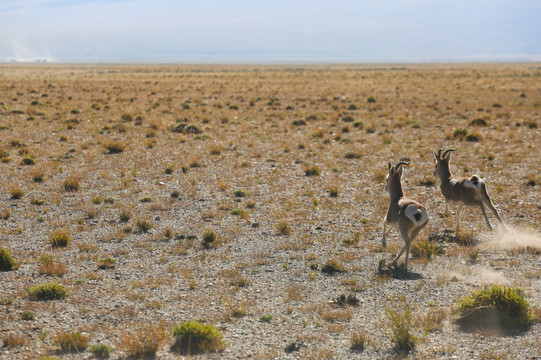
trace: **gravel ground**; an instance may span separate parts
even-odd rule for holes
[[[54,337],[63,332],[80,331],[89,337],[89,344],[104,343],[114,347],[110,359],[130,359],[121,334],[162,322],[168,330],[182,321],[201,320],[218,327],[228,345],[223,352],[191,356],[213,359],[298,359],[383,359],[406,358],[441,359],[541,359],[541,324],[538,320],[525,332],[505,335],[489,330],[465,332],[456,324],[455,308],[461,298],[486,285],[520,286],[537,315],[541,306],[541,201],[536,127],[515,126],[515,120],[490,114],[490,126],[482,128],[483,142],[474,143],[444,138],[453,128],[466,127],[475,113],[440,115],[408,105],[424,119],[420,126],[396,127],[402,105],[416,96],[444,108],[477,94],[471,106],[488,107],[501,102],[506,112],[522,119],[538,117],[538,107],[521,108],[515,100],[520,95],[509,88],[515,86],[539,100],[539,70],[533,65],[461,67],[412,67],[400,83],[405,92],[400,99],[375,109],[365,109],[366,90],[370,88],[379,100],[405,70],[344,69],[310,68],[313,78],[299,71],[300,80],[283,68],[206,70],[196,78],[192,68],[154,68],[142,75],[138,68],[50,67],[42,74],[31,68],[7,66],[1,78],[2,148],[9,152],[10,161],[1,163],[0,212],[10,215],[0,220],[0,247],[9,249],[20,266],[14,271],[0,272],[0,359],[32,359],[47,355],[65,359],[92,358],[91,352],[58,353]],[[412,166],[404,168],[404,192],[427,206],[431,221],[418,240],[429,240],[441,253],[430,259],[410,259],[408,273],[377,271],[381,259],[389,260],[402,245],[397,231],[391,231],[388,248],[381,248],[381,230],[388,199],[383,186],[387,160],[397,160],[406,154],[412,158]],[[462,230],[474,238],[474,246],[461,246],[454,230],[454,214],[443,217],[444,202],[433,173],[432,153],[443,144],[458,147],[451,167],[456,173],[476,172],[487,178],[489,192],[508,228],[503,230],[490,215],[495,232],[488,232],[478,209],[464,208],[461,219]],[[416,321],[411,330],[421,340],[413,352],[400,352],[389,336],[386,309],[396,309],[405,298]],[[71,290],[66,300],[31,301],[24,289],[55,280]],[[172,133],[169,125],[185,115],[203,129],[203,135]],[[61,277],[40,274],[40,257],[49,254],[68,271]],[[53,248],[49,242],[50,232],[67,228],[73,240],[66,248]],[[171,359],[183,357],[170,349],[173,340],[167,335],[157,352],[157,359]],[[102,146],[109,139],[126,144],[124,153],[107,155]],[[66,193],[61,185],[70,174],[80,178],[80,191]],[[202,233],[209,229],[219,234],[217,244],[209,249],[202,247]],[[364,351],[351,350],[351,337],[359,332],[368,338]],[[143,125],[119,121],[123,112],[144,113]],[[179,89],[178,98],[192,98],[191,109],[180,110],[184,101],[167,99],[169,89]],[[329,274],[321,270],[331,258],[343,265],[343,271]],[[363,131],[341,120],[346,112],[365,123]],[[22,104],[47,91],[48,95],[37,110]],[[250,99],[259,94],[265,101],[236,109],[230,105]],[[314,112],[320,117],[304,126],[291,126],[294,119],[304,119]],[[358,82],[367,85],[345,102],[334,94],[350,94]],[[114,268],[102,270],[96,264],[107,256],[115,259]],[[33,166],[20,165],[26,148],[38,162]],[[359,304],[338,306],[339,295],[354,296]],[[465,84],[478,73],[490,80],[476,87]],[[440,321],[428,321],[436,328],[424,332],[427,314],[440,314]],[[305,167],[315,164],[321,168],[320,176],[305,176]],[[35,169],[43,169],[46,181],[38,183],[31,180]],[[25,190],[22,199],[12,199],[10,193],[15,185]],[[137,231],[137,220],[153,225],[147,233]],[[451,79],[459,75],[466,77],[460,90]],[[197,96],[211,109],[199,114]],[[25,310],[35,313],[34,320],[22,320]],[[279,224],[288,225],[290,234],[280,234]],[[126,223],[119,219],[123,210],[132,216]],[[78,119],[74,129],[66,129],[66,121]],[[418,94],[413,90],[426,79],[425,89]],[[503,92],[495,94],[487,85],[494,83]],[[236,197],[235,189],[244,189],[248,196]],[[338,197],[329,196],[331,187],[338,189]],[[37,205],[30,199],[45,199],[45,205]],[[232,215],[233,209],[244,209],[244,215]],[[9,339],[20,339],[19,345],[8,345]],[[499,84],[514,75],[508,87]],[[261,320],[262,314],[273,316],[269,322]],[[168,81],[170,72],[181,78]],[[285,110],[290,100],[295,111]],[[102,110],[90,110],[98,102]],[[323,128],[322,138],[313,134]],[[267,104],[280,101],[279,108]],[[159,112],[152,104],[161,102]],[[211,107],[212,100],[223,107]],[[79,115],[69,109],[83,109]],[[168,175],[165,169],[175,163]]]

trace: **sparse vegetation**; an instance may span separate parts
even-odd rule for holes
[[[358,330],[353,332],[350,338],[350,346],[351,350],[356,351],[363,351],[366,347],[368,340],[368,336],[362,331]]]
[[[154,358],[159,349],[167,340],[169,336],[164,322],[145,322],[143,323],[135,324],[131,324],[129,328],[125,330],[120,330],[117,336],[117,348],[127,350],[129,354],[135,358],[141,359]]]
[[[77,331],[78,332],[72,332],[60,333],[53,336],[53,340],[54,344],[58,346],[62,352],[66,353],[69,352],[78,352],[82,351],[86,349],[88,345],[89,337]]]
[[[75,192],[79,190],[80,186],[80,181],[78,177],[74,176],[68,176],[70,177],[66,178],[63,184],[63,187],[65,191],[70,192]]]
[[[0,271],[10,271],[15,269],[16,263],[10,252],[6,249],[4,248],[0,248]]]
[[[108,358],[113,349],[112,347],[106,344],[100,343],[96,344],[94,344],[89,347],[89,351],[97,358]]]
[[[223,350],[226,346],[223,336],[213,325],[205,324],[195,321],[184,322],[174,327],[172,333],[176,340],[174,346],[175,350],[183,354],[194,354],[208,352],[214,352]]]
[[[124,152],[125,148],[126,147],[122,144],[118,142],[114,141],[110,142],[109,142],[104,145],[105,149],[107,150],[109,154],[118,154]]]
[[[48,300],[60,300],[64,299],[69,295],[69,291],[58,283],[52,282],[33,286],[26,289],[27,294],[31,300],[47,301]]]
[[[345,267],[340,261],[335,258],[330,258],[324,265],[321,270],[323,273],[332,274],[336,273],[337,272],[345,272],[347,271]]]
[[[69,245],[71,241],[71,237],[68,231],[64,229],[58,229],[60,230],[55,230],[51,231],[49,239],[52,246],[55,247],[65,247]]]
[[[410,305],[405,298],[402,297],[394,300],[392,303],[385,306],[385,316],[384,325],[387,332],[400,351],[408,352],[414,350],[419,342],[419,338],[414,333],[414,320],[413,311]]]
[[[21,199],[24,195],[24,191],[19,187],[12,187],[14,188],[10,189],[10,198],[14,200],[16,200]]]
[[[207,249],[211,248],[211,247],[215,246],[218,238],[217,234],[212,230],[206,230],[202,235],[203,247]]]
[[[464,335],[464,326],[456,326],[457,294],[465,295],[490,281],[522,288],[539,319],[540,271],[535,265],[539,252],[539,187],[541,183],[536,145],[539,137],[539,70],[537,64],[420,64],[260,65],[32,64],[0,64],[2,87],[0,94],[0,247],[9,250],[16,263],[11,272],[0,272],[0,359],[49,356],[59,359],[93,357],[90,345],[83,353],[62,354],[53,340],[57,334],[78,331],[91,339],[88,345],[102,343],[114,346],[111,358],[142,358],[146,347],[159,349],[148,357],[179,357],[172,345],[171,327],[187,319],[215,325],[230,345],[218,358],[346,358],[410,357],[433,358],[526,358],[534,355],[541,331],[537,323],[496,342],[499,330],[479,328],[480,336]],[[387,247],[381,247],[382,223],[388,199],[384,189],[387,163],[410,157],[413,165],[403,171],[403,190],[428,207],[429,225],[412,244],[411,270],[378,266],[379,259],[391,260],[403,246],[398,230],[390,229]],[[479,208],[464,207],[460,231],[456,231],[456,206],[446,215],[438,178],[433,175],[433,153],[440,148],[459,148],[450,165],[457,175],[476,174],[483,178],[510,231],[488,232]],[[409,334],[421,338],[411,356],[397,353],[398,346],[377,323],[379,311],[382,325],[389,322],[383,308],[401,309],[395,295],[407,294],[413,318]],[[24,289],[51,281],[57,281],[71,292],[66,300],[33,301]],[[156,324],[167,320],[161,341],[134,334],[149,323]],[[55,230],[66,230],[71,240],[65,248],[54,245],[49,235]],[[110,142],[124,146],[124,151],[111,155],[106,147]],[[248,326],[261,341],[253,345],[244,334]],[[213,241],[204,241],[205,229],[217,234]],[[306,175],[304,170],[316,165],[320,175]],[[324,265],[331,259],[346,273]],[[19,199],[11,199],[15,187],[24,192]],[[64,180],[74,177],[77,185],[64,187]],[[24,165],[26,158],[33,159],[36,165]],[[126,347],[119,341],[124,330]]]
[[[276,230],[279,235],[290,235],[292,231],[291,225],[286,221],[281,221],[276,224]]]
[[[306,176],[319,176],[321,172],[321,170],[317,165],[313,165],[306,168],[305,168],[304,172]]]
[[[457,306],[457,311],[459,315],[459,323],[466,327],[482,328],[485,327],[499,327],[505,331],[516,329],[526,329],[533,323],[534,317],[529,304],[521,288],[494,285],[485,287],[460,300]]]
[[[139,233],[146,233],[151,229],[152,229],[154,225],[153,224],[149,219],[145,218],[140,218],[136,220],[136,224],[135,224]]]

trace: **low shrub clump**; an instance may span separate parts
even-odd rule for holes
[[[118,142],[109,142],[104,145],[105,149],[107,150],[109,154],[118,154],[123,152],[125,148],[126,147],[122,144]]]
[[[51,283],[47,283],[39,285],[36,285],[26,289],[27,294],[31,300],[43,301],[52,300],[60,300],[64,299],[69,295],[69,291],[58,283],[55,282]]]
[[[163,322],[156,323],[148,322],[146,323],[134,324],[132,329],[127,331],[121,330],[118,337],[117,343],[117,347],[126,349],[131,356],[131,357],[140,359],[155,358],[156,354],[159,349],[167,340],[169,334],[168,333]]]
[[[524,330],[533,324],[534,317],[529,304],[525,297],[522,289],[517,287],[508,287],[497,285],[490,286],[492,287],[487,286],[460,300],[457,309],[459,316],[458,322],[465,328],[498,328],[505,331]]]
[[[398,350],[406,352],[414,350],[420,339],[414,334],[414,319],[411,307],[405,299],[401,298],[395,303],[385,307],[385,313],[387,322],[385,323],[385,327],[389,336],[396,345]]]
[[[8,250],[3,248],[0,248],[0,271],[10,271],[15,269],[16,263],[14,259]]]
[[[321,170],[317,165],[313,165],[308,167],[304,170],[306,176],[319,176],[321,172]]]
[[[204,248],[208,249],[216,245],[217,235],[214,231],[210,230],[206,230],[203,234],[202,236],[202,240],[203,240],[202,244]]]
[[[236,189],[234,192],[235,197],[246,197],[248,194],[246,190],[242,189]]]
[[[51,232],[50,237],[50,242],[52,246],[57,247],[66,247],[71,242],[71,238],[68,231],[63,229],[59,230],[55,230]]]
[[[95,357],[100,358],[108,358],[112,350],[113,350],[111,346],[105,344],[100,343],[92,345],[90,345],[89,350]]]
[[[278,223],[277,222],[276,227],[277,233],[280,235],[290,235],[292,231],[291,225],[286,221],[282,221]]]
[[[354,351],[363,351],[366,347],[366,345],[368,341],[368,336],[363,332],[359,330],[360,331],[357,331],[353,332],[350,338],[350,349]]]
[[[136,220],[136,224],[135,224],[139,233],[147,233],[151,228],[152,230],[153,225],[150,221],[150,220],[143,218],[141,218]]]
[[[70,192],[75,192],[79,190],[80,186],[80,182],[78,178],[74,176],[69,176],[64,182],[63,187],[65,191]]]
[[[53,342],[59,347],[62,352],[77,352],[85,350],[87,348],[89,337],[84,335],[79,332],[73,332],[69,333],[60,333],[53,337]]]
[[[341,263],[336,259],[332,258],[327,261],[323,266],[321,271],[328,274],[333,274],[337,272],[345,272],[347,271],[342,263]]]
[[[176,340],[174,346],[175,350],[176,350],[183,354],[195,354],[205,352],[213,352],[223,350],[226,346],[223,336],[213,325],[200,323],[196,321],[189,322],[184,322],[174,327],[172,333]]]
[[[24,191],[19,187],[15,187],[11,189],[10,190],[10,198],[14,200],[16,200],[21,199],[24,195]]]

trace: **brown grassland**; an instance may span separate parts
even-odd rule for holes
[[[470,359],[537,358],[541,353],[541,235],[540,153],[541,99],[541,64],[484,64],[285,66],[229,66],[0,64],[0,248],[8,249],[16,262],[15,270],[0,272],[0,359],[90,358],[92,345],[102,343],[112,347],[111,358],[145,357],[146,348],[159,359],[183,357],[175,347],[171,329],[182,322],[195,320],[215,325],[226,344],[205,358],[308,358],[312,359],[377,358]],[[487,284],[520,286],[538,318],[528,330],[512,336],[494,331],[465,332],[456,323],[455,307],[460,299]],[[382,222],[389,201],[384,186],[388,159],[394,163],[407,156],[412,165],[404,168],[403,185],[405,194],[427,206],[431,222],[420,234],[406,275],[378,273],[379,260],[389,260],[403,244],[396,230],[391,231],[387,249],[381,248]],[[455,232],[455,205],[450,216],[442,214],[445,206],[434,171],[433,152],[442,147],[456,147],[450,169],[456,174],[477,174],[486,179],[489,193],[510,231],[503,231],[491,213],[488,217],[497,230],[489,233],[479,209],[465,208],[461,217],[461,232]],[[393,341],[389,311],[407,306],[413,318],[409,330],[419,340],[412,352],[404,352]],[[27,289],[44,283],[57,283],[67,289],[66,297],[37,302]],[[65,344],[67,338],[83,345]]]

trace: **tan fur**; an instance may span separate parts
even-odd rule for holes
[[[399,257],[406,251],[405,266],[405,270],[407,271],[410,248],[412,242],[421,230],[425,227],[428,222],[428,213],[425,207],[421,204],[404,196],[401,183],[402,165],[409,165],[409,162],[402,161],[393,167],[388,162],[389,170],[386,181],[386,189],[389,193],[390,197],[390,204],[384,221],[383,230],[382,246],[386,248],[386,225],[392,225],[397,226],[405,244],[392,262],[395,266]],[[408,217],[407,212],[416,215],[420,219],[415,221]]]
[[[459,228],[460,213],[464,205],[469,206],[476,206],[480,207],[486,222],[489,229],[493,230],[486,213],[484,205],[489,207],[499,222],[504,225],[487,192],[484,180],[475,175],[468,177],[463,177],[453,176],[450,171],[449,166],[451,156],[450,152],[456,149],[448,149],[442,154],[443,149],[439,149],[438,153],[434,153],[436,163],[435,165],[434,176],[439,175],[441,182],[440,188],[446,202],[446,208],[445,212],[448,213],[448,202],[458,203],[456,227]]]

